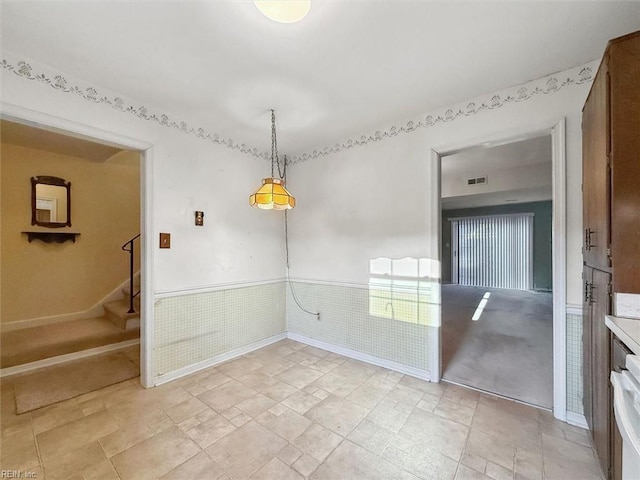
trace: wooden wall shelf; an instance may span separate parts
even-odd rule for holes
[[[46,243],[63,243],[67,241],[71,241],[75,244],[76,238],[81,233],[71,232],[60,232],[26,231],[21,232],[26,234],[30,244],[34,240],[40,240]]]

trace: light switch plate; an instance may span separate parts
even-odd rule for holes
[[[170,248],[171,239],[170,237],[170,233],[160,233],[160,241],[159,248]]]

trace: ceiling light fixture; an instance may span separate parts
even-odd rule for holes
[[[260,12],[272,20],[282,23],[294,23],[303,19],[309,12],[311,5],[311,0],[254,0],[254,3]]]
[[[250,205],[261,209],[270,210],[283,210],[292,209],[295,205],[295,198],[285,189],[287,159],[284,157],[284,165],[281,172],[278,156],[275,119],[274,110],[271,110],[271,122],[272,126],[271,145],[271,177],[262,179],[262,185],[255,193],[250,196],[249,201]],[[277,163],[279,178],[275,176],[274,167]]]

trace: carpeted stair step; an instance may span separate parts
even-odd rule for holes
[[[1,348],[0,365],[2,369],[62,355],[81,351],[106,345],[139,338],[139,328],[132,328],[128,330],[117,327],[105,317],[92,318],[70,321],[5,332],[1,336]]]
[[[138,306],[135,313],[128,313],[129,307],[128,296],[127,299],[122,299],[108,302],[103,305],[105,310],[106,317],[115,325],[123,329],[127,330],[139,328],[140,324],[140,317],[139,308]]]
[[[123,298],[123,299],[127,305],[127,309],[128,309],[129,301],[129,294],[130,290],[129,286],[122,288]],[[141,294],[138,294],[138,295],[134,297],[133,302],[136,312],[140,312],[140,302]],[[140,290],[140,286],[134,284],[134,294]]]

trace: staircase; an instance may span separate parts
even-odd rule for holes
[[[140,234],[138,234],[122,245],[121,249],[129,254],[129,262],[130,270],[129,281],[126,287],[122,290],[124,298],[109,302],[104,304],[105,314],[108,319],[115,325],[123,329],[128,330],[140,327],[140,275],[134,273],[135,241],[140,238]]]
[[[130,308],[131,283],[122,289],[123,297],[120,299],[107,302],[103,305],[105,312],[105,317],[111,321],[115,325],[123,329],[128,330],[139,328],[140,324],[140,279],[139,274],[135,276],[133,284],[134,293],[133,302],[134,312],[129,312]]]

